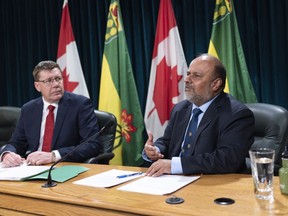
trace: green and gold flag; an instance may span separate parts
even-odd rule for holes
[[[238,28],[236,16],[232,0],[216,0],[213,22],[212,33],[210,41],[208,53],[218,57],[225,66],[227,71],[226,87],[224,91],[229,93],[239,100],[245,103],[258,102],[252,85],[247,67],[239,33]]]
[[[112,0],[110,4],[108,16],[106,33],[101,75],[99,102],[99,110],[106,111],[114,114],[117,119],[117,129],[113,152],[115,153],[115,157],[111,160],[110,164],[119,165],[139,166],[143,163],[141,155],[144,141],[143,139],[144,125],[143,116],[141,110],[133,73],[127,46],[120,7],[118,0]]]

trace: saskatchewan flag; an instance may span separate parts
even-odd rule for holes
[[[213,22],[212,33],[208,53],[213,55],[220,59],[225,66],[227,71],[226,87],[224,91],[229,93],[239,100],[245,103],[249,103],[256,102],[257,100],[249,75],[242,46],[237,23],[236,15],[233,4],[232,0],[216,0]]]
[[[141,155],[144,141],[143,139],[144,125],[143,116],[141,110],[133,73],[126,42],[125,34],[122,21],[122,17],[118,0],[112,0],[110,4],[108,16],[106,33],[101,75],[99,102],[99,110],[106,111],[114,114],[117,119],[117,129],[113,152],[116,155],[110,163],[116,165],[138,166],[142,164],[142,157]]]

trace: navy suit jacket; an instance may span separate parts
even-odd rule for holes
[[[99,128],[93,106],[90,100],[83,96],[67,92],[64,92],[64,96],[60,99],[54,129],[52,145],[52,150],[58,150],[61,156],[62,157],[71,151],[78,145],[99,131]],[[12,151],[24,156],[27,150],[33,152],[38,150],[39,144],[41,126],[43,107],[43,103],[42,96],[23,105],[17,126],[9,142],[3,150],[4,151]],[[100,144],[95,137],[88,143],[83,145],[76,151],[68,157],[66,161],[82,162],[87,159],[100,154],[101,148]]]
[[[203,173],[213,174],[218,173],[232,173],[239,172],[245,168],[245,159],[251,146],[254,141],[253,130],[254,132],[254,115],[245,105],[236,100],[230,95],[222,92],[210,105],[204,114],[197,130],[189,157],[181,157],[181,161],[184,174]],[[192,104],[186,100],[175,105],[171,113],[171,117],[163,136],[156,140],[155,144],[164,155],[167,160],[173,157],[179,157],[185,132],[191,114]]]

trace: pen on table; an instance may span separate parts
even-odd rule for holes
[[[124,175],[120,175],[116,177],[118,178],[122,178],[131,177],[136,175],[140,175],[144,173],[142,172],[138,172],[129,174]]]

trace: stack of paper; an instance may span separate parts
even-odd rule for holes
[[[33,166],[25,164],[22,165],[17,167],[5,168],[2,167],[2,164],[0,164],[0,180],[11,180],[16,181],[33,180],[40,180],[38,179],[46,180],[48,176],[48,171],[50,168],[50,166]],[[78,174],[88,170],[88,168],[80,166],[66,165],[68,166],[63,166],[55,168],[51,171],[51,176],[53,181],[62,182],[66,181],[78,175]]]
[[[149,177],[147,176],[131,183],[123,186],[117,189],[120,190],[134,192],[150,194],[159,195],[169,194],[200,178],[200,176],[192,176],[172,175],[161,175],[163,176],[155,177]]]
[[[25,180],[30,177],[37,175],[46,171],[49,170],[50,166],[28,166],[23,165],[23,166],[14,167],[10,168],[3,168],[1,165],[0,172],[0,180],[11,180],[18,181]]]
[[[110,187],[126,182],[144,175],[142,172],[136,173],[138,175],[134,175],[135,172],[113,169],[99,174],[98,174],[79,180],[72,183],[86,186],[101,187]],[[119,176],[124,176],[122,175],[127,175],[127,177],[119,178]]]
[[[151,177],[145,176],[145,174],[141,172],[135,172],[113,169],[108,171],[85,178],[72,183],[86,186],[99,187],[111,187],[129,181],[133,180],[136,178],[143,177],[136,180],[117,189],[118,190],[151,194],[158,195],[162,195],[171,193],[198,179],[201,177],[199,176],[194,176],[172,175],[163,175],[159,177]]]

